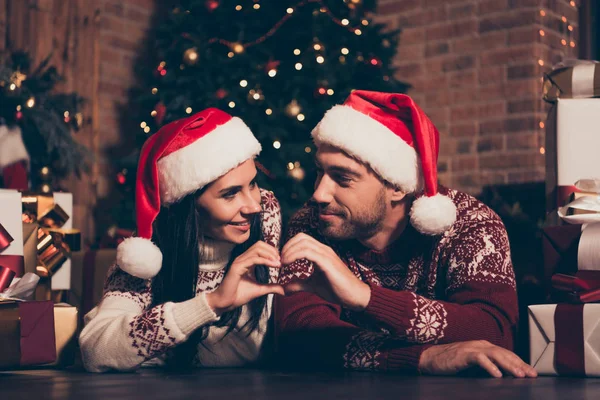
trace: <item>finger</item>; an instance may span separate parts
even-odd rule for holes
[[[507,351],[508,350],[501,349],[501,351],[494,351],[489,354],[489,356],[497,366],[499,366],[502,370],[511,375],[518,378],[522,378],[525,377],[525,372],[521,369],[521,364],[525,364],[519,359],[515,360],[512,356],[512,353]]]
[[[268,244],[263,241],[259,241],[252,247],[256,247],[257,252],[261,255],[265,257],[268,257],[273,259],[278,260],[280,259],[280,255],[278,249],[273,246]]]
[[[513,366],[518,369],[522,371],[524,376],[522,377],[537,377],[537,371],[532,367],[528,364],[524,362],[521,358],[514,353],[508,350],[503,349]]]
[[[281,262],[277,260],[273,260],[269,258],[265,258],[258,255],[254,255],[246,258],[242,260],[237,260],[231,265],[231,270],[240,275],[244,274],[251,268],[256,265],[264,265],[270,267],[277,268],[281,268]]]
[[[289,251],[282,255],[282,264],[288,265],[298,260],[302,259],[306,259],[316,264],[321,264],[322,256],[318,252],[311,248],[303,247],[298,247]]]
[[[304,233],[299,233],[286,242],[282,249],[283,254],[284,250],[288,249],[298,243],[304,241],[320,243],[317,240],[310,236]]]
[[[501,370],[483,353],[479,352],[474,354],[470,362],[471,365],[476,365],[480,367],[486,371],[492,376],[497,378],[501,378],[503,376]]]

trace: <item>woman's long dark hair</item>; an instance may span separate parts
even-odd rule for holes
[[[196,205],[196,199],[202,192],[202,190],[187,196],[178,202],[160,210],[153,226],[153,240],[160,249],[163,255],[162,267],[153,284],[156,289],[154,304],[161,304],[169,301],[176,302],[182,302],[195,297],[200,262],[202,261],[201,246],[205,239],[202,229],[202,216]],[[208,336],[208,326],[205,326],[192,334],[188,340],[175,348],[172,357],[167,358],[168,365],[179,368],[191,365],[197,352],[197,345]],[[233,260],[258,241],[263,239],[260,214],[256,214],[252,222],[249,240],[235,247],[226,268],[226,274]],[[262,296],[248,303],[250,316],[248,321],[242,328],[248,335],[257,328],[266,305],[267,296]],[[221,315],[221,319],[213,325],[222,327],[227,326],[226,335],[236,329],[241,315],[241,306]],[[269,275],[268,266],[256,266],[254,270],[257,283],[268,283]]]

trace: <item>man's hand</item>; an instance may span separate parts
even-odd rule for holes
[[[315,270],[312,276],[306,280],[293,282],[285,286],[286,293],[305,291],[313,292],[329,302],[335,303],[352,310],[361,311],[368,305],[370,298],[370,287],[355,276],[338,256],[332,248],[303,233],[299,233],[287,242],[281,251],[281,262],[285,265],[300,259],[306,259],[314,264]]]
[[[518,378],[531,377],[537,377],[537,373],[534,368],[524,362],[514,353],[501,347],[494,345],[484,340],[453,343],[444,345],[436,345],[427,349],[422,353],[419,364],[419,368],[423,374],[442,375],[454,375],[461,371],[474,367],[479,367],[488,372],[491,376],[499,378],[503,375],[501,371]]]

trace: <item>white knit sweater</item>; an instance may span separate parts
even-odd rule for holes
[[[101,372],[109,370],[132,370],[147,364],[163,364],[166,352],[186,340],[196,330],[217,321],[218,317],[207,304],[205,294],[216,289],[225,275],[224,270],[230,258],[234,245],[230,243],[211,241],[204,245],[202,253],[204,260],[199,266],[196,297],[180,303],[167,302],[156,306],[153,301],[152,280],[143,280],[127,274],[115,265],[108,273],[103,300],[85,316],[85,326],[79,338],[84,366],[89,372]],[[209,326],[208,337],[197,346],[196,365],[206,367],[242,366],[255,362],[269,345],[266,341],[272,303],[271,294],[257,329],[248,336],[246,331],[237,329],[225,336],[226,327]],[[271,192],[261,190],[263,211],[262,216],[263,236],[268,243],[278,247],[281,233],[281,218],[279,204]],[[238,328],[248,321],[248,308],[243,306]],[[271,268],[271,281],[277,280],[277,271]]]

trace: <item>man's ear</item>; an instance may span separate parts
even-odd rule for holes
[[[400,188],[396,187],[390,187],[391,194],[390,198],[392,202],[397,202],[401,201],[407,197],[407,193],[401,190]]]

